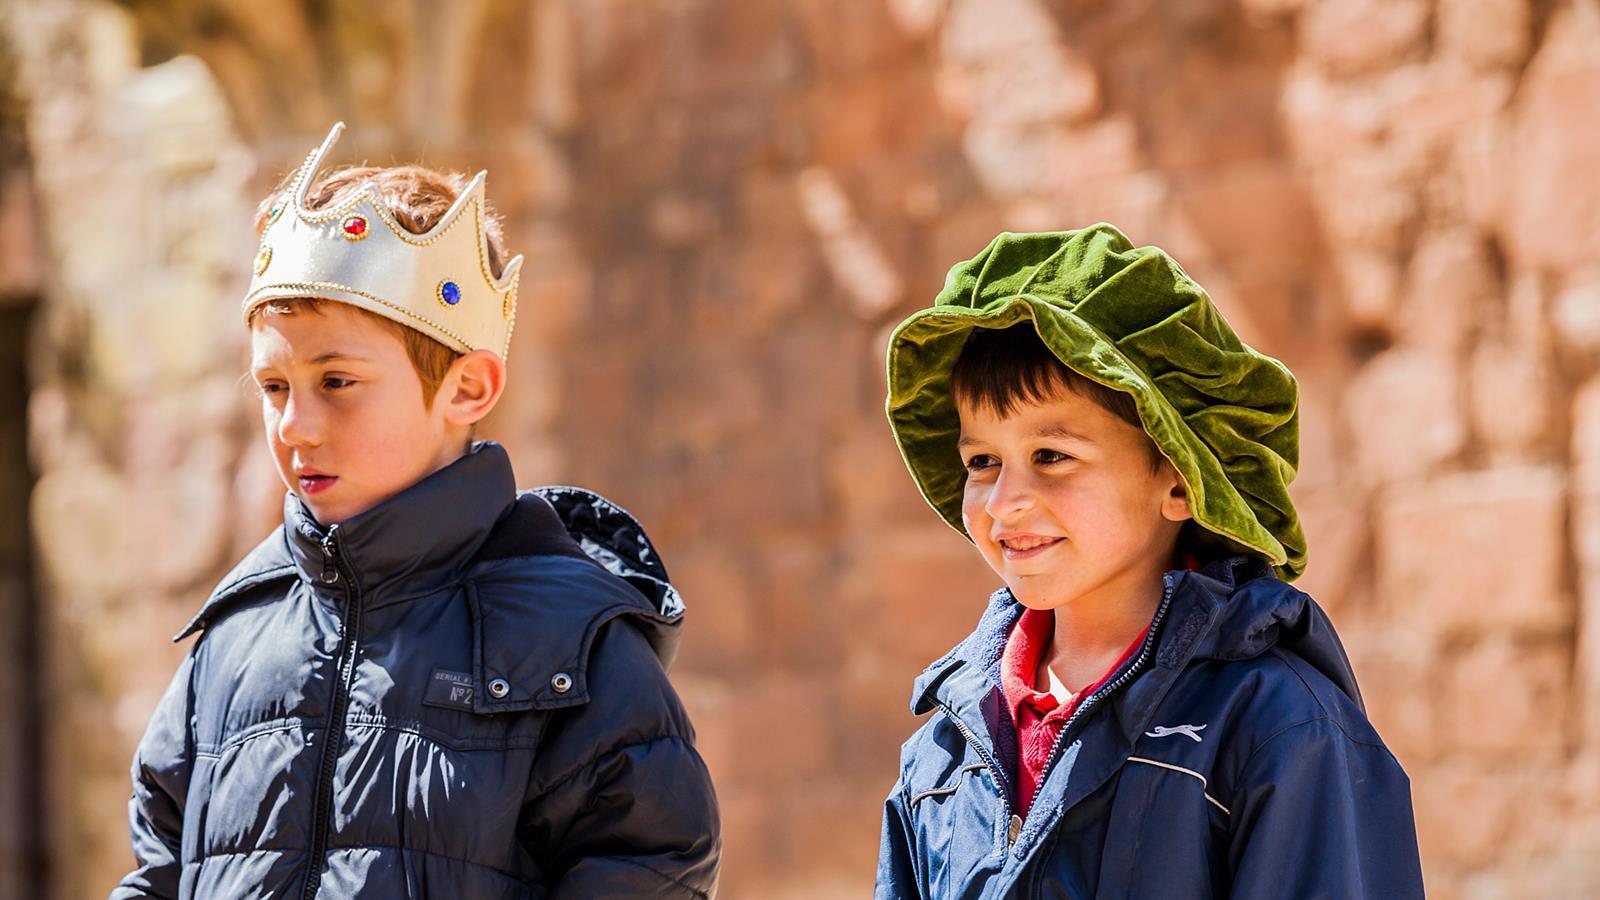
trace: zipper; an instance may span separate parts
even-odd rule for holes
[[[934,706],[943,712],[977,753],[1001,787],[1002,809],[1008,825],[1008,835],[1007,848],[1011,843],[1009,823],[1014,818],[1010,802],[1010,789],[1004,773],[993,757],[967,726],[947,705],[935,698],[933,700]]]
[[[1151,654],[1161,625],[1168,609],[1175,584],[1173,574],[1169,572],[1163,575],[1164,585],[1163,595],[1138,656],[1118,677],[1084,700],[1070,716],[1058,734],[1051,748],[1044,771],[1048,773],[1055,763],[1067,736],[1075,723],[1100,701],[1125,685],[1141,670]],[[1036,807],[1047,778],[1041,778],[1036,787],[1029,805],[1030,812]]]
[[[337,524],[330,528],[329,534],[324,536],[321,546],[324,557],[322,570],[319,575],[319,579],[322,583],[331,584],[337,581],[339,574],[336,562],[337,557],[336,548],[333,542],[334,529],[338,528]]]
[[[333,783],[339,750],[345,735],[345,718],[354,675],[355,661],[358,649],[361,605],[359,586],[348,563],[341,554],[337,539],[339,524],[329,528],[321,543],[325,565],[320,578],[324,583],[332,583],[342,576],[345,581],[346,600],[342,618],[343,631],[337,665],[337,675],[319,765],[319,775],[314,795],[312,837],[307,876],[302,893],[303,900],[313,900],[320,888],[333,802]]]

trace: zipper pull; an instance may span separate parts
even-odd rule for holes
[[[337,582],[338,578],[338,570],[336,564],[337,548],[335,544],[335,537],[338,526],[337,524],[331,527],[321,542],[321,548],[324,555],[324,565],[319,577],[323,583],[330,584]]]

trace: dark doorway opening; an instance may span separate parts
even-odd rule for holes
[[[44,689],[42,611],[35,570],[30,502],[36,479],[29,457],[30,342],[40,302],[35,253],[37,224],[29,198],[31,169],[23,135],[23,115],[15,91],[11,56],[0,42],[0,900],[49,897],[48,827],[44,797],[46,778],[42,693]]]
[[[28,458],[27,406],[28,400],[27,347],[36,301],[14,298],[0,299],[0,786],[0,900],[44,897],[47,867],[43,788],[45,772],[40,698],[43,687],[39,599],[34,576],[29,502],[35,482]]]

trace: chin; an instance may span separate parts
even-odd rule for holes
[[[303,495],[296,492],[302,503],[320,525],[327,527],[340,522],[351,517],[354,513],[342,508],[341,505],[324,503],[309,499]]]
[[[1066,604],[1062,601],[1051,598],[1057,595],[1040,585],[1030,585],[1021,579],[1007,578],[1007,585],[1014,598],[1025,607],[1036,610],[1051,610]]]
[[[336,510],[331,510],[306,502],[304,497],[301,497],[302,503],[311,514],[317,523],[325,527],[335,524],[340,520]]]

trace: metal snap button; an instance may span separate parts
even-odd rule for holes
[[[509,682],[502,678],[496,678],[491,680],[488,686],[489,693],[492,697],[497,699],[504,698],[509,693],[510,687]]]
[[[573,680],[571,676],[563,672],[552,677],[551,682],[552,688],[558,693],[565,693],[570,690],[573,685]]]

